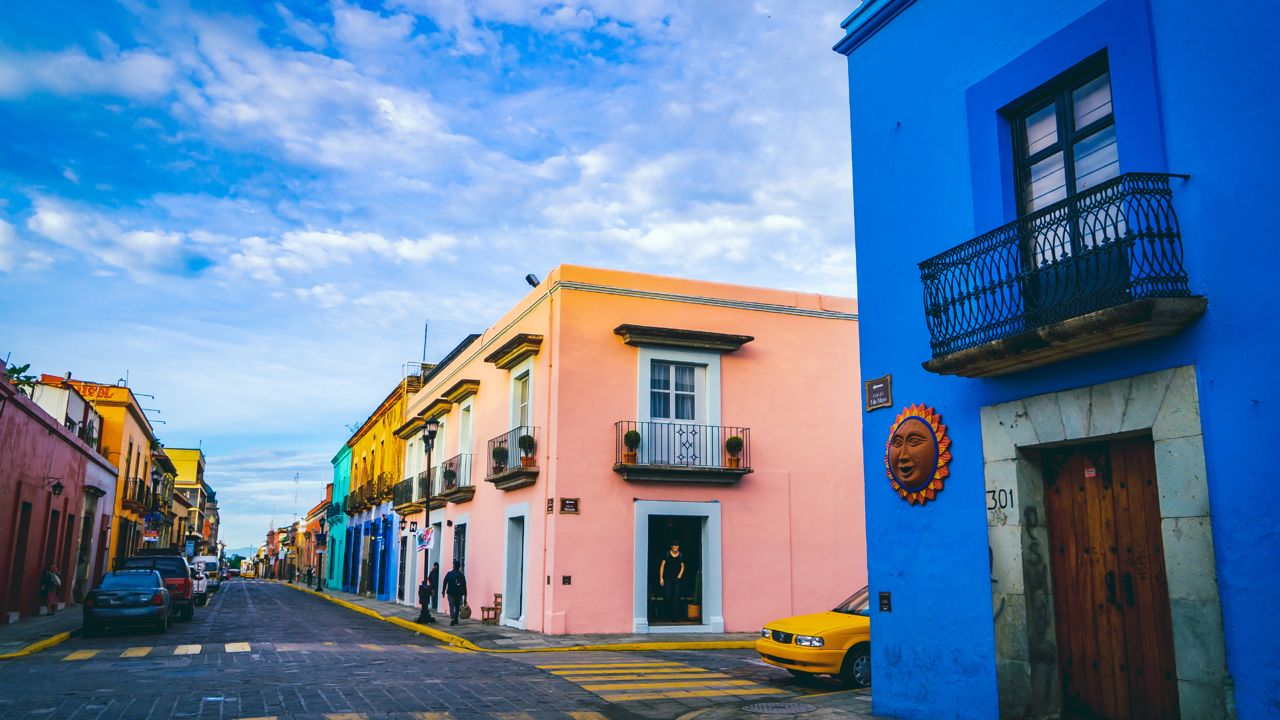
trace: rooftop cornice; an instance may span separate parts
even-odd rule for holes
[[[495,364],[499,369],[510,370],[531,356],[537,355],[544,340],[544,335],[525,333],[518,333],[508,341],[484,358],[484,362]]]
[[[442,394],[442,397],[452,403],[459,403],[476,394],[480,387],[480,381],[472,379],[462,379],[457,382]]]
[[[669,347],[726,352],[735,352],[745,344],[755,339],[751,336],[682,329],[624,324],[615,328],[613,332],[623,338],[625,344],[635,346],[650,346]]]
[[[916,0],[863,0],[859,7],[842,22],[841,26],[846,32],[846,36],[832,48],[835,52],[848,56],[906,9],[913,4]]]

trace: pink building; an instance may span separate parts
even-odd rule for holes
[[[405,477],[417,477],[426,467],[419,424],[432,417],[440,422],[431,457],[433,550],[402,553],[401,576],[411,578],[405,601],[413,602],[413,584],[433,562],[462,561],[476,613],[502,595],[501,623],[548,633],[751,632],[773,618],[830,609],[866,584],[856,302],[850,299],[562,265],[481,336],[473,336],[424,376],[423,388],[410,399],[400,436],[409,440]],[[671,582],[677,597],[669,597],[658,573],[672,543],[678,543],[683,577]]]

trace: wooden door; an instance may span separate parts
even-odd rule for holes
[[[1107,720],[1175,719],[1180,718],[1168,595],[1160,527],[1159,501],[1152,441],[1147,436],[1079,446],[1043,453],[1055,612],[1064,711],[1068,718],[1103,718]]]

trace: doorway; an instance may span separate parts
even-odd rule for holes
[[[406,581],[409,540],[409,536],[401,536],[400,541],[400,549],[399,568],[397,586],[397,600],[401,602],[405,601],[405,587]]]
[[[9,587],[10,591],[7,603],[7,612],[20,615],[22,608],[22,601],[26,596],[23,583],[27,558],[31,516],[33,507],[31,503],[23,502],[20,511]]]
[[[1060,676],[1064,716],[1068,718],[1105,718],[1112,720],[1180,718],[1169,595],[1161,533],[1160,501],[1153,442],[1149,435],[1041,451]]]
[[[518,621],[523,617],[523,589],[525,573],[525,516],[508,517],[506,542],[503,608],[503,620]]]
[[[650,626],[665,625],[702,625],[702,543],[704,518],[696,516],[650,515],[648,519],[648,621]],[[670,553],[673,544],[679,545],[679,559],[673,558]]]
[[[458,568],[465,576],[466,570],[466,547],[467,527],[466,523],[457,523],[454,527],[454,536],[453,561],[458,564]]]

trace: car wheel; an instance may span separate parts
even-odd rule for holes
[[[846,655],[842,665],[839,677],[844,685],[854,688],[863,688],[871,686],[871,662],[869,645],[864,644],[853,647]]]
[[[192,620],[194,616],[194,600],[193,602],[183,606],[180,612],[179,620],[183,622],[188,622]]]
[[[168,619],[162,619],[157,622],[155,629],[160,634],[165,634],[168,628]]]
[[[786,671],[794,677],[798,679],[812,679],[816,674],[809,672],[786,668]]]

